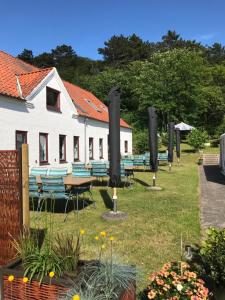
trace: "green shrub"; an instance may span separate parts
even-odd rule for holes
[[[146,129],[141,130],[143,131],[136,130],[134,131],[133,138],[133,146],[134,154],[146,153],[144,152],[149,151],[148,140],[148,130]]]
[[[192,147],[193,147],[195,151],[202,149],[204,149],[205,146],[204,145],[208,140],[209,139],[208,135],[206,131],[197,129],[194,129],[188,134],[187,139],[187,143]]]
[[[225,287],[225,229],[223,229],[209,228],[206,232],[207,235],[205,241],[204,241],[200,251],[204,265],[205,265],[206,270],[209,274],[216,285]]]

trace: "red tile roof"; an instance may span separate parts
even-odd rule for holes
[[[39,69],[38,68],[26,63],[21,60],[10,55],[2,51],[0,51],[0,94],[4,94],[12,97],[21,98],[18,88],[17,83],[16,75],[23,73],[36,71]]]
[[[39,83],[50,73],[53,68],[41,69],[31,65],[0,50],[0,93],[15,98],[22,99],[26,98]],[[68,82],[64,81],[64,84],[67,90],[77,109],[79,115],[88,117],[97,120],[105,122],[109,122],[108,113],[108,108],[97,98],[91,93],[83,89]],[[130,128],[130,127],[125,121],[121,119],[121,126],[125,127]]]
[[[53,68],[47,68],[45,69],[40,69],[36,71],[28,73],[20,74],[18,77],[22,92],[23,97],[24,97],[28,96],[39,83],[51,72]]]
[[[104,104],[96,97],[90,92],[79,87],[75,85],[65,81],[63,81],[66,88],[77,109],[79,115],[105,122],[109,122],[108,109],[108,107]],[[121,126],[124,127],[130,128],[130,127],[125,121],[121,119]]]

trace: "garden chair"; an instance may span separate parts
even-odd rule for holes
[[[80,186],[74,186],[71,191],[73,195],[74,196],[76,197],[77,207],[78,209],[78,204],[79,196],[86,193],[87,192],[89,193],[91,200],[94,204],[95,209],[96,207],[96,203],[93,199],[93,196],[91,190],[92,185],[89,182],[88,184]],[[85,164],[83,163],[77,163],[72,165],[72,175],[73,177],[86,178],[91,177],[91,171],[85,168]],[[83,207],[84,209],[84,204],[88,202],[83,199]]]
[[[91,171],[89,169],[85,168],[85,164],[83,163],[74,163],[76,164],[72,164],[72,176],[75,177],[82,177],[82,178],[86,177],[90,177],[91,175]]]
[[[34,199],[38,199],[38,202],[40,197],[39,187],[37,183],[36,176],[31,175],[30,177],[29,175],[29,197],[32,201],[32,205],[34,209]]]
[[[67,176],[67,168],[51,168],[50,170],[49,168],[48,175],[51,176],[60,176],[64,177]]]
[[[144,167],[144,157],[142,156],[134,156],[134,160],[133,161],[134,167]]]
[[[133,169],[134,165],[133,160],[130,158],[125,158],[127,159],[122,159],[121,162],[124,166],[126,174],[128,175],[129,180],[130,182],[131,175],[134,179],[134,173]],[[126,166],[131,168],[132,169],[127,169],[126,171]]]
[[[144,156],[144,162],[146,169],[150,167],[150,152],[146,152]]]
[[[101,180],[105,178],[107,178],[107,186],[108,184],[108,169],[106,163],[95,163],[93,164],[92,165],[92,176],[94,176],[99,180],[101,177]]]
[[[57,177],[41,176],[42,186],[42,192],[40,196],[38,204],[38,209],[36,210],[40,211],[41,209],[41,201],[47,201],[47,199],[51,199],[52,201],[53,208],[54,210],[55,200],[57,199],[66,200],[64,212],[66,216],[65,215],[64,222],[66,219],[67,215],[66,213],[69,200],[72,200],[71,193],[71,192],[68,193],[65,188],[64,182],[64,178],[61,176]],[[74,210],[75,208],[75,202],[74,204]]]
[[[30,175],[36,176],[38,175],[42,175],[46,176],[48,171],[48,169],[46,168],[31,168],[30,173]]]
[[[125,169],[125,166],[122,162],[120,165],[120,173],[121,179],[125,179],[124,186],[125,187],[130,185],[130,182],[128,178],[128,174]]]
[[[158,153],[158,162],[163,161],[163,162],[167,162],[168,160],[168,154],[166,153]]]

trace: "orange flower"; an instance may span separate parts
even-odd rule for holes
[[[154,299],[156,295],[156,292],[153,290],[151,290],[148,294],[148,298],[150,299]]]

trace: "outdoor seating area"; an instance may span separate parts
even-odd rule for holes
[[[145,1],[26,1],[2,1],[0,22],[2,26],[0,60],[0,300],[225,300],[225,90],[225,38],[223,32],[225,1]]]

